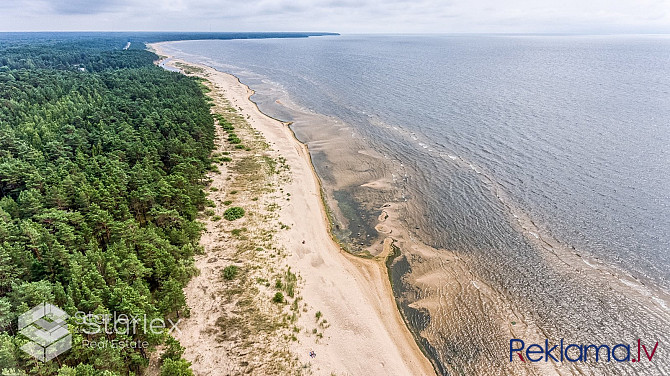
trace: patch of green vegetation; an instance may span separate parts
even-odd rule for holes
[[[229,221],[233,221],[243,217],[245,213],[244,209],[240,207],[229,207],[224,213],[224,218]]]
[[[295,297],[295,292],[297,281],[297,276],[293,273],[289,267],[286,271],[277,277],[275,284],[275,288],[279,290],[286,292],[286,295],[290,297]]]
[[[229,265],[224,268],[222,274],[224,279],[227,280],[233,280],[238,275],[239,269],[236,265]]]
[[[244,228],[234,229],[231,231],[232,235],[237,236],[241,235],[242,233],[247,231],[247,229],[245,226]]]
[[[279,209],[280,207],[279,205],[275,203],[272,203],[267,205],[266,210],[270,212],[273,212]]]
[[[285,286],[285,290],[288,296],[290,297],[294,297],[297,280],[297,276],[293,273],[291,272],[290,267],[286,272],[284,276]]]
[[[278,158],[278,162],[283,170],[285,171],[289,171],[290,170],[290,166],[289,166],[285,157],[281,156],[279,157]]]
[[[193,376],[192,370],[190,369],[191,363],[184,359],[175,360],[168,358],[163,361],[163,365],[161,367],[160,376]]]
[[[204,71],[202,68],[198,67],[192,65],[179,62],[175,63],[175,65],[184,71],[184,73],[188,74],[203,73]]]
[[[264,160],[271,174],[278,174],[279,172],[276,167],[277,167],[277,163],[274,159],[269,156],[263,156],[263,160]]]
[[[276,292],[272,299],[273,302],[276,303],[283,303],[284,301],[284,296],[282,292]]]
[[[231,132],[232,133],[229,133],[228,139],[229,143],[234,144],[239,144],[242,142],[241,140],[236,134]]]

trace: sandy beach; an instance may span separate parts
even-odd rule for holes
[[[233,374],[244,372],[244,366],[254,362],[263,365],[263,353],[285,352],[286,369],[271,372],[294,374],[299,370],[305,374],[330,375],[424,375],[435,374],[432,365],[419,349],[396,307],[384,262],[390,247],[388,243],[383,253],[371,259],[354,257],[340,249],[330,236],[318,178],[315,174],[307,148],[297,140],[288,125],[264,115],[250,99],[253,92],[235,77],[201,65],[170,59],[166,65],[183,69],[186,64],[192,67],[183,71],[205,78],[215,105],[214,110],[225,108],[250,127],[247,135],[236,127],[236,131],[244,141],[247,136],[270,145],[261,155],[258,150],[246,150],[254,156],[280,160],[286,171],[267,186],[276,184],[280,191],[266,191],[261,196],[245,197],[244,189],[235,195],[236,203],[249,206],[254,214],[252,218],[244,219],[244,230],[253,233],[258,228],[278,223],[282,229],[275,233],[272,241],[283,257],[267,257],[268,262],[257,264],[255,278],[264,273],[272,278],[281,269],[296,274],[298,294],[291,304],[295,308],[292,322],[286,329],[249,335],[246,340],[272,348],[250,347],[256,349],[245,354],[236,350],[236,340],[222,341],[220,330],[210,330],[220,321],[216,313],[225,310],[230,301],[225,293],[228,285],[217,275],[229,260],[240,262],[241,255],[226,249],[228,224],[206,219],[207,230],[202,240],[204,254],[196,257],[196,264],[201,274],[193,279],[185,291],[192,316],[186,320],[178,338],[186,350],[185,357],[193,363],[192,368],[197,375]],[[226,200],[228,190],[241,182],[234,169],[223,166],[209,176],[216,191],[209,196],[216,204],[215,210],[218,214],[225,208],[218,203]],[[259,302],[259,311],[275,312],[276,306],[268,302],[273,290],[265,285],[260,286],[252,300]],[[223,134],[219,124],[217,147],[224,153]],[[264,375],[271,369],[266,365],[251,373]],[[152,44],[152,48],[162,57],[161,44]],[[280,308],[280,313],[289,312],[287,308]],[[280,208],[269,213],[267,208]],[[247,262],[257,262],[257,256]]]

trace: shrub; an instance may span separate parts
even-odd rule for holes
[[[237,266],[233,265],[229,265],[223,269],[223,278],[226,280],[232,280],[237,276],[239,269]]]
[[[284,297],[283,293],[279,292],[276,292],[272,299],[273,302],[276,303],[281,303],[284,301]]]
[[[219,221],[221,218],[221,216],[216,215],[210,218],[212,219],[210,220],[215,221]]]
[[[245,227],[243,228],[238,229],[234,229],[230,232],[235,236],[238,236],[242,234],[240,233],[247,231],[247,228]]]
[[[163,363],[160,374],[162,376],[193,376],[193,373],[190,368],[191,363],[183,359],[174,360],[167,358]]]
[[[229,221],[232,221],[241,218],[245,215],[245,212],[243,208],[239,207],[232,207],[227,209],[224,213],[224,218]]]
[[[163,361],[166,359],[179,360],[183,354],[186,349],[181,345],[179,341],[175,339],[171,336],[168,336],[165,343],[165,349],[164,353],[160,357]]]
[[[223,201],[223,205],[226,205],[227,206],[231,204],[233,202],[230,200],[225,200],[227,201]]]

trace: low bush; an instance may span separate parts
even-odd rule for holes
[[[273,296],[272,301],[275,303],[283,303],[284,301],[284,297],[283,293],[279,292],[278,292]]]
[[[226,280],[232,280],[237,276],[239,269],[237,266],[233,265],[229,265],[223,269],[223,278]]]
[[[243,208],[239,207],[232,207],[227,209],[224,213],[224,218],[229,221],[232,221],[241,218],[245,215],[245,212]]]

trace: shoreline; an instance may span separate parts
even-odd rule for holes
[[[437,372],[467,370],[472,373],[487,374],[492,364],[513,374],[568,374],[584,371],[579,365],[542,364],[530,369],[516,363],[509,363],[496,352],[486,353],[480,349],[505,349],[508,338],[524,338],[535,342],[581,332],[566,332],[579,328],[574,320],[557,320],[548,301],[513,295],[519,291],[498,278],[506,273],[489,273],[498,269],[481,267],[500,264],[453,249],[436,249],[420,241],[419,227],[405,218],[420,219],[426,209],[420,203],[389,199],[379,192],[393,192],[383,173],[390,171],[376,165],[374,171],[382,178],[366,180],[363,167],[379,161],[373,159],[349,158],[354,153],[342,153],[346,150],[355,150],[366,155],[369,150],[357,144],[351,148],[344,147],[336,131],[328,133],[329,128],[340,129],[340,134],[354,134],[346,123],[340,128],[324,121],[324,127],[310,127],[327,116],[305,114],[282,97],[282,105],[296,122],[293,126],[294,136],[309,142],[311,152],[315,157],[312,166],[323,179],[326,210],[339,209],[331,205],[332,191],[351,186],[374,190],[376,195],[359,191],[359,200],[368,204],[367,209],[382,211],[375,229],[380,234],[379,241],[391,236],[402,250],[400,258],[388,259],[391,266],[386,275],[391,281],[392,295],[396,297],[397,307],[419,346],[433,363]],[[463,171],[473,170],[483,187],[497,203],[502,204],[500,223],[510,226],[511,233],[523,237],[518,243],[529,248],[513,255],[537,261],[544,275],[551,276],[559,283],[575,279],[587,285],[603,302],[616,294],[626,295],[633,307],[638,307],[657,326],[667,314],[666,294],[623,270],[600,260],[585,250],[572,248],[554,238],[547,228],[535,222],[521,207],[517,206],[487,170],[458,155],[440,154]],[[605,317],[627,322],[622,316],[599,310],[594,310]],[[585,308],[593,303],[587,295],[566,301],[583,302]],[[377,242],[370,258],[381,257],[382,242]],[[521,275],[531,278],[537,272],[520,267]],[[271,104],[272,98],[258,98],[260,105]],[[608,332],[588,337],[607,338]],[[473,334],[474,342],[460,341]],[[341,167],[330,171],[328,164]],[[509,263],[512,268],[524,263]],[[421,225],[426,229],[439,227]],[[337,186],[339,177],[344,183]]]
[[[345,259],[357,266],[359,270],[352,274],[360,274],[361,269],[367,271],[363,279],[378,284],[383,281],[381,290],[376,294],[369,294],[373,289],[366,287],[370,301],[380,302],[379,297],[386,296],[386,308],[383,312],[392,312],[395,320],[394,327],[403,329],[402,336],[405,344],[411,343],[413,357],[421,359],[423,371],[417,372],[410,369],[405,372],[393,373],[387,370],[379,374],[440,374],[445,372],[456,371],[445,358],[432,347],[435,336],[445,334],[435,331],[432,323],[424,327],[408,327],[416,311],[428,313],[430,317],[448,318],[449,323],[448,331],[461,332],[460,316],[454,316],[465,302],[455,299],[464,289],[466,295],[477,300],[495,301],[497,306],[503,306],[502,296],[490,288],[487,283],[473,274],[465,259],[446,249],[436,249],[415,239],[403,222],[403,203],[385,201],[379,208],[380,214],[375,228],[380,234],[378,241],[363,249],[374,252],[361,257],[342,250],[339,244],[335,244],[336,251]],[[540,330],[534,323],[505,310],[505,312],[489,319],[488,325],[496,328],[502,333],[509,333],[515,337],[523,335],[532,338],[538,338]],[[412,265],[418,269],[405,274],[403,278],[408,278],[407,285],[431,294],[413,301],[404,296],[396,297],[394,288],[391,284],[391,270],[397,262],[415,264],[416,260],[422,260],[420,264]],[[254,93],[234,75],[223,73],[205,65],[188,63],[233,78],[236,85],[242,85],[246,91],[244,101],[249,102],[260,115],[272,119],[261,112],[256,103],[249,98]],[[324,227],[330,229],[330,222],[327,216],[326,198],[322,189],[313,194],[320,197],[319,204],[325,220]],[[389,261],[390,245],[386,241],[393,241],[402,251],[400,256]],[[317,184],[321,183],[305,146],[309,172]],[[379,179],[363,184],[376,189],[383,189],[391,182]],[[540,367],[544,374],[563,374],[554,365],[544,364]],[[173,67],[185,61],[167,56],[164,52],[158,51]],[[517,364],[512,364],[510,370],[524,375],[530,371]],[[293,142],[303,147],[293,131],[285,125]],[[443,306],[442,302],[444,295],[454,299],[454,303]],[[333,233],[327,231],[329,241],[337,243]],[[352,374],[369,373],[367,368],[361,368]],[[517,326],[504,318],[511,315]],[[273,119],[277,123],[286,125],[288,123]],[[447,268],[440,273],[436,272],[441,268]],[[491,365],[482,364],[486,369]],[[373,270],[366,270],[366,265]]]
[[[255,93],[236,77],[207,66],[173,58],[160,49],[161,43],[147,45],[158,54],[170,59],[166,65],[176,68],[182,63],[202,69],[196,75],[209,80],[217,89],[215,94],[224,97],[248,119],[252,128],[261,133],[274,150],[290,162],[292,182],[283,187],[291,194],[291,201],[303,199],[302,205],[288,204],[279,216],[290,224],[291,228],[279,238],[289,253],[288,262],[304,281],[301,290],[304,303],[319,310],[329,320],[323,343],[312,345],[318,355],[313,362],[319,364],[317,372],[388,374],[435,374],[434,366],[417,343],[398,307],[392,290],[387,263],[391,250],[391,242],[384,242],[384,252],[372,258],[361,258],[344,251],[334,238],[323,197],[322,183],[315,170],[307,146],[299,141],[287,123],[267,116],[250,97]],[[302,359],[309,341],[301,332],[291,350]],[[317,245],[315,249],[303,249],[306,240]],[[297,322],[310,321],[302,316]]]

